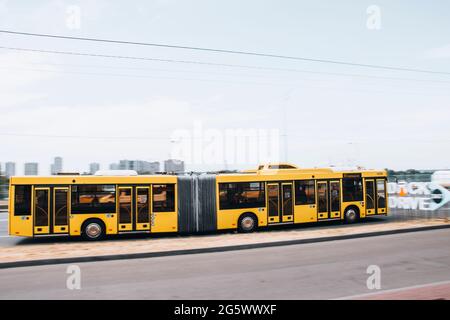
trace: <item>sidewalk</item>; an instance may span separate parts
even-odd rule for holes
[[[283,245],[307,242],[334,240],[342,238],[361,237],[368,234],[384,233],[407,231],[415,228],[450,227],[450,219],[431,219],[427,220],[402,221],[390,222],[383,220],[373,222],[363,222],[353,225],[339,225],[306,227],[300,226],[294,229],[274,230],[263,231],[249,234],[229,233],[224,234],[160,237],[152,235],[148,237],[136,239],[119,239],[96,242],[85,242],[73,240],[62,241],[58,239],[50,243],[33,243],[33,240],[10,247],[0,248],[0,268],[4,263],[42,260],[69,259],[80,262],[87,261],[92,257],[101,257],[93,260],[101,260],[124,259],[119,255],[125,255],[129,258],[147,257],[151,256],[205,252],[243,249],[275,245]],[[62,263],[57,261],[52,263]]]

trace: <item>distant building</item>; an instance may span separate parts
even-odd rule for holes
[[[6,162],[5,165],[5,176],[8,178],[16,175],[16,164],[13,162]]]
[[[92,174],[96,174],[94,173],[100,170],[100,164],[98,163],[90,163],[89,166],[89,173]]]
[[[179,173],[185,171],[184,161],[180,160],[173,159],[169,159],[164,161],[164,171],[169,172]]]
[[[159,162],[151,162],[139,160],[120,160],[118,164],[111,164],[110,166],[110,170],[133,170],[137,172],[139,174],[149,174],[154,173],[160,171],[160,166]]]
[[[109,165],[109,169],[112,170],[119,170],[119,164],[115,163],[113,163]]]
[[[33,162],[29,162],[24,164],[24,174],[28,176],[29,175],[38,175],[38,163]]]
[[[63,171],[63,161],[62,157],[56,157],[54,158],[54,162],[55,163],[51,164],[50,171],[52,175],[56,175],[61,172]]]

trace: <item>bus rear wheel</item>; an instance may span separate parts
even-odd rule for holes
[[[358,208],[350,206],[352,207],[348,207],[345,211],[344,216],[345,223],[349,224],[357,222],[359,218],[359,213]]]
[[[245,233],[249,233],[253,232],[257,229],[258,225],[257,217],[253,214],[247,213],[249,214],[243,214],[239,219],[238,224],[238,228],[239,232]]]
[[[82,236],[84,240],[93,241],[101,240],[105,235],[105,226],[102,221],[96,219],[94,220],[89,220],[84,223],[82,229]]]

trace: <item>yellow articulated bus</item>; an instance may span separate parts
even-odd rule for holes
[[[9,217],[9,234],[15,236],[64,235],[81,236],[88,240],[98,240],[107,235],[135,232],[160,233],[165,232],[193,233],[227,229],[236,229],[242,232],[251,232],[260,227],[283,224],[294,224],[333,220],[342,220],[352,223],[369,216],[388,214],[386,187],[387,173],[383,170],[338,170],[334,168],[300,168],[287,164],[271,164],[238,173],[223,174],[145,175],[117,175],[29,177],[14,177],[10,178]]]

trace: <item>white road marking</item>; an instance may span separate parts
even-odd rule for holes
[[[402,291],[406,290],[423,288],[431,286],[447,284],[450,284],[450,281],[441,281],[439,282],[434,282],[425,284],[410,286],[392,289],[386,290],[376,290],[372,292],[363,294],[349,296],[337,298],[332,300],[344,300],[357,298],[361,298],[373,296],[380,294],[393,293]]]

